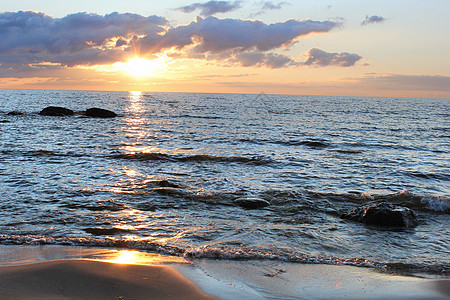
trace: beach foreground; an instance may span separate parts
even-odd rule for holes
[[[0,299],[215,299],[313,299],[450,299],[450,280],[444,277],[431,279],[380,273],[370,269],[345,266],[315,265],[294,264],[270,261],[236,261],[201,259],[187,260],[182,258],[135,251],[54,246],[0,246]]]
[[[206,295],[201,290],[171,267],[165,266],[142,266],[83,260],[60,260],[28,265],[5,267],[0,268],[0,299],[6,299],[127,299],[215,299]]]

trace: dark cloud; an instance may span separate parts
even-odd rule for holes
[[[123,46],[128,45],[128,42],[125,40],[121,38],[119,38],[116,42],[115,47],[119,47]]]
[[[289,20],[279,23],[267,24],[261,21],[234,19],[220,19],[215,17],[199,18],[189,24],[169,28],[168,21],[164,18],[155,16],[145,17],[139,15],[114,13],[103,16],[94,14],[80,13],[69,15],[63,18],[54,18],[43,13],[21,11],[13,13],[0,13],[0,35],[2,39],[0,46],[0,69],[4,70],[27,72],[85,65],[104,65],[126,60],[132,54],[136,53],[141,56],[159,54],[167,50],[172,59],[188,58],[215,61],[220,64],[233,66],[277,68],[300,65],[308,65],[325,66],[330,65],[351,66],[362,57],[355,54],[341,53],[327,53],[318,49],[310,49],[307,62],[301,63],[286,55],[275,53],[281,48],[289,47],[303,36],[314,33],[325,33],[343,24],[337,21]]]
[[[116,45],[124,45],[125,41],[135,35],[144,35],[162,33],[169,22],[164,18],[156,16],[145,17],[135,14],[125,14],[113,13],[103,16],[95,14],[79,13],[69,15],[63,18],[54,18],[43,13],[27,11],[0,13],[0,31],[2,39],[0,46],[0,62],[23,63],[44,62],[44,61],[60,63],[64,65],[91,64],[109,63],[123,54],[123,50],[113,49]]]
[[[365,25],[371,24],[384,22],[386,19],[380,16],[374,15],[372,16],[366,16],[366,19],[363,21],[361,23],[362,26]]]
[[[290,3],[286,2],[280,2],[276,3],[276,4],[271,1],[267,1],[263,3],[263,5],[262,9],[265,10],[276,10],[281,9],[284,5],[288,5]]]
[[[248,17],[253,17],[264,14],[266,11],[271,10],[278,10],[282,8],[283,6],[291,4],[287,2],[281,2],[275,3],[271,1],[265,1],[260,3],[260,10],[255,13],[252,14]]]
[[[331,66],[348,67],[352,66],[362,58],[360,55],[345,52],[341,53],[329,53],[322,50],[316,48],[312,48],[307,52],[308,59],[302,64],[310,66],[321,66],[319,67]]]
[[[179,11],[186,13],[190,13],[194,11],[200,10],[200,15],[206,17],[211,16],[217,13],[223,13],[235,10],[241,7],[240,5],[240,1],[210,1],[205,3],[196,3],[178,8]]]
[[[294,65],[298,65],[298,63],[288,56],[280,54],[272,53],[254,52],[247,52],[241,53],[235,56],[234,61],[240,65],[244,67],[257,67],[280,68]]]
[[[279,68],[294,66],[310,66],[325,67],[329,66],[348,67],[352,66],[363,57],[356,54],[344,53],[328,53],[322,50],[313,47],[306,55],[309,58],[304,62],[299,62],[286,55],[269,52],[269,53],[257,51],[252,51],[240,53],[235,53],[230,55],[231,58],[226,61],[229,63],[233,63],[245,67],[256,67]]]
[[[151,34],[141,39],[141,50],[154,52],[159,52],[163,49],[171,48],[182,49],[188,46],[195,45],[190,51],[201,53],[217,53],[232,50],[243,52],[249,50],[255,49],[259,51],[268,51],[292,44],[299,37],[312,33],[327,32],[342,24],[338,22],[330,21],[296,20],[292,19],[282,23],[266,24],[260,21],[256,21],[235,19],[219,19],[215,17],[209,17],[204,19],[200,18],[187,25],[175,27],[167,31],[165,35]]]

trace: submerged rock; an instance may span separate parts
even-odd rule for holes
[[[253,209],[262,208],[270,205],[270,203],[266,200],[258,198],[239,198],[235,200],[234,199],[233,203],[241,207],[249,209]]]
[[[171,182],[167,180],[161,180],[156,183],[161,187],[179,188],[181,188],[183,187],[177,184],[172,182]]]
[[[380,203],[374,203],[363,206],[341,215],[341,218],[353,220],[369,225],[389,227],[413,227],[417,226],[417,220],[415,212],[409,208],[393,205],[386,202],[382,202]]]
[[[23,115],[23,113],[19,111],[12,111],[10,112],[6,115],[15,116]]]
[[[103,118],[113,118],[117,116],[118,115],[114,112],[109,110],[98,108],[90,108],[86,110],[85,115],[90,117]]]
[[[38,114],[46,116],[69,116],[74,115],[74,111],[71,110],[63,107],[61,107],[50,106],[45,108]]]
[[[83,229],[85,232],[90,234],[99,236],[104,235],[116,235],[129,233],[129,232],[133,230],[130,230],[118,228],[112,227],[114,228],[101,228],[98,227],[94,228],[87,228]]]
[[[177,188],[171,187],[159,187],[157,188],[153,188],[152,191],[157,193],[161,195],[172,196],[185,196],[186,194],[184,191]]]

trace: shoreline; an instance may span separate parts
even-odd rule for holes
[[[183,258],[130,250],[58,246],[32,246],[0,245],[0,299],[15,299],[19,298],[36,299],[42,298],[93,299],[256,299],[278,298],[284,299],[450,299],[450,281],[447,277],[433,279],[381,273],[371,269],[348,266],[314,265],[287,263],[276,261],[241,261],[202,259],[187,260]]]

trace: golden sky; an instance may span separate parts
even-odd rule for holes
[[[292,2],[282,1],[207,1],[203,2],[167,1],[158,4],[140,0],[118,1],[67,1],[59,7],[49,0],[37,1],[16,0],[3,6],[4,11],[0,13],[0,88],[147,91],[176,92],[208,92],[362,96],[429,97],[450,98],[450,39],[446,38],[450,25],[450,1],[435,0],[431,2],[415,1],[334,1],[309,0]]]

